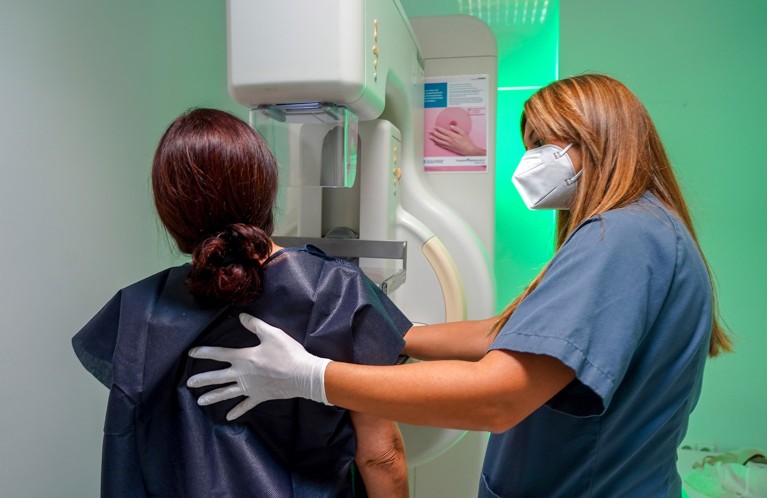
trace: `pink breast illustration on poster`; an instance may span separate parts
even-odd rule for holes
[[[424,169],[428,172],[487,172],[487,165],[488,75],[463,75],[446,77],[425,77],[424,112]]]

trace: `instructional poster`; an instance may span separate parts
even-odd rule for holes
[[[426,172],[487,172],[488,86],[488,75],[463,75],[457,76],[425,77],[424,121],[424,168]]]

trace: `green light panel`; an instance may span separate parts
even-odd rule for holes
[[[559,29],[559,0],[504,0],[476,2],[458,1],[465,8],[462,13],[478,16],[490,26],[497,39],[499,60],[496,167],[496,221],[495,272],[497,284],[497,309],[502,310],[531,281],[550,259],[553,253],[554,211],[531,211],[527,209],[511,182],[511,176],[524,151],[520,130],[520,118],[524,102],[539,88],[556,79],[558,75]]]

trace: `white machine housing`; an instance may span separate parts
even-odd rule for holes
[[[386,80],[385,75],[391,70],[392,56],[384,48],[386,35],[407,36],[416,44],[415,37],[410,27],[403,33],[399,22],[393,32],[388,18],[405,17],[400,4],[392,1],[380,2],[341,0],[270,2],[233,0],[228,3],[228,46],[229,90],[233,98],[239,102],[259,105],[304,102],[328,102],[347,107],[364,120],[376,118],[384,111]],[[412,61],[411,76],[416,78],[423,70],[418,61]]]
[[[494,143],[488,143],[488,172],[451,180],[449,175],[426,174],[423,165],[423,98],[424,58],[414,31],[398,0],[292,0],[286,3],[267,0],[227,0],[229,90],[234,99],[251,109],[272,105],[316,103],[331,104],[347,109],[359,117],[360,150],[357,180],[351,188],[329,189],[306,185],[282,191],[277,210],[282,213],[275,235],[321,237],[342,226],[366,240],[406,241],[407,247],[407,281],[389,296],[415,324],[486,318],[495,313],[495,289],[491,260],[494,226]],[[401,425],[409,464],[415,468],[452,453],[448,450],[464,438],[465,431]],[[461,473],[441,479],[442,484],[468,479],[470,492],[475,492],[483,446],[483,440],[470,447],[470,464],[460,457]],[[288,143],[270,145],[288,151],[289,161],[302,163],[303,148],[292,143],[305,133],[299,128],[283,137]],[[455,15],[454,35],[463,40],[461,22],[469,22],[468,38],[477,33],[476,19]],[[417,482],[411,483],[412,497],[440,496],[437,492],[419,491]],[[359,264],[373,278],[367,267],[373,260],[362,257]],[[488,138],[494,136],[494,113],[488,127]],[[486,40],[489,29],[484,25],[480,40]],[[453,490],[464,496],[461,486],[451,484]],[[496,75],[492,66],[491,84],[495,87]],[[489,206],[487,212],[479,213],[479,206]],[[486,55],[494,56],[494,37],[491,50]],[[473,185],[469,191],[462,191],[463,185]]]

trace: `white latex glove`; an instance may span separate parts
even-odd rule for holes
[[[304,347],[282,330],[243,312],[239,317],[243,326],[260,338],[261,344],[250,348],[197,347],[189,351],[189,356],[201,359],[209,359],[230,363],[231,367],[197,374],[188,379],[187,386],[193,388],[231,383],[236,383],[210,391],[198,398],[198,404],[202,406],[241,396],[248,396],[227,414],[227,420],[234,420],[263,401],[300,397],[330,405],[325,395],[324,374],[327,365],[331,360],[317,357],[307,352]]]

